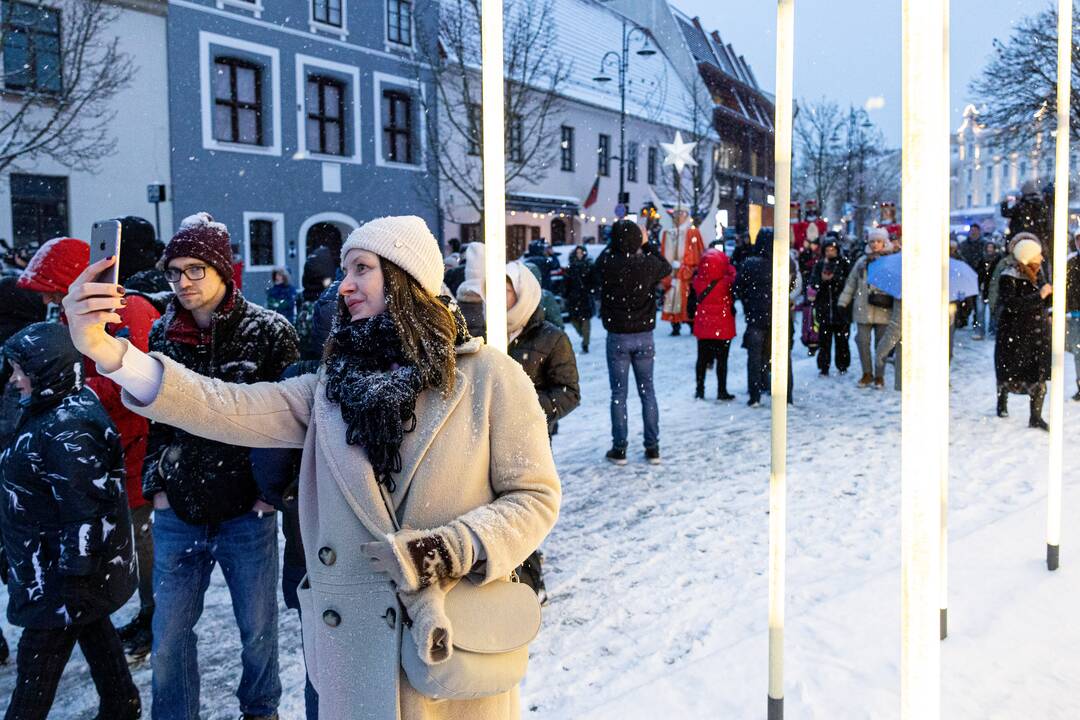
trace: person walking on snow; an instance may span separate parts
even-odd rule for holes
[[[580,244],[571,252],[568,265],[564,275],[563,295],[569,320],[582,339],[582,353],[589,353],[589,344],[591,333],[591,319],[595,312],[595,306],[590,279],[593,262],[589,259],[586,247]]]
[[[149,426],[148,420],[123,406],[118,385],[99,374],[92,361],[86,360],[83,365],[85,383],[98,397],[119,432],[125,466],[126,492],[134,533],[139,582],[139,610],[133,620],[117,629],[129,658],[141,659],[150,652],[152,640],[151,626],[155,607],[153,588],[153,570],[152,505],[143,497],[141,481],[147,449]],[[73,238],[55,238],[45,243],[35,254],[19,279],[19,287],[37,293],[44,305],[59,303],[72,283],[89,264],[90,250],[86,242]],[[160,315],[151,302],[141,294],[128,293],[125,305],[118,312],[122,322],[106,327],[111,335],[125,338],[142,350],[148,349],[150,329]],[[122,270],[125,278],[144,270],[138,250],[146,241],[145,233],[149,230],[149,242],[153,242],[153,229],[146,221],[134,217],[121,220],[125,251],[130,237],[131,252],[124,255]]]
[[[730,344],[736,334],[735,317],[732,289],[738,274],[725,253],[719,247],[704,252],[693,280],[693,290],[699,299],[692,332],[697,339],[697,359],[695,367],[695,399],[705,399],[704,389],[706,370],[713,362],[716,366],[717,386],[717,399],[723,401],[733,400],[735,396],[727,391],[727,375]]]
[[[248,444],[213,441],[165,421],[152,423],[143,478],[143,495],[154,504],[155,613],[153,620],[153,713],[155,720],[187,720],[198,715],[200,679],[197,660],[195,628],[213,567],[220,565],[228,585],[241,638],[243,667],[237,694],[243,718],[275,718],[281,691],[278,672],[276,580],[278,555],[276,514],[273,507],[262,500],[253,475]],[[288,321],[277,313],[248,302],[232,282],[231,251],[228,229],[205,212],[185,218],[166,247],[162,262],[176,295],[150,333],[149,350],[193,371],[230,383],[274,382],[298,356],[296,332]]]
[[[133,720],[141,716],[140,695],[130,676],[121,642],[109,617],[131,597],[137,585],[134,547],[124,479],[124,460],[120,437],[95,394],[82,384],[81,359],[65,328],[56,323],[33,323],[7,340],[3,347],[4,362],[11,367],[11,382],[21,392],[23,411],[15,436],[0,455],[0,537],[8,565],[4,573],[8,595],[7,620],[24,629],[18,645],[16,677],[5,720],[45,720],[73,648],[79,644],[100,699],[98,719]]]
[[[689,213],[683,209],[677,209],[673,217],[675,228],[662,231],[661,238],[661,253],[671,265],[672,273],[663,282],[664,295],[661,320],[672,323],[672,336],[678,336],[681,331],[681,323],[690,322],[689,309],[689,295],[691,288],[691,281],[705,249],[700,232],[692,223]]]
[[[746,325],[742,343],[747,352],[747,384],[749,397],[747,403],[748,407],[760,407],[762,394],[770,392],[772,300],[773,250],[774,235],[772,228],[764,228],[759,231],[754,247],[756,254],[747,258],[739,268],[734,287],[734,295],[742,302]],[[802,292],[802,284],[795,261],[789,257],[789,312]],[[790,361],[790,351],[793,344],[794,333],[793,316],[789,313],[788,403],[793,403],[793,374]]]
[[[550,531],[558,515],[560,487],[547,436],[547,423],[527,375],[510,357],[468,337],[463,322],[437,296],[443,279],[438,243],[420,217],[390,217],[374,220],[353,231],[342,246],[343,279],[339,287],[337,320],[318,372],[280,382],[232,383],[199,375],[159,352],[149,356],[101,331],[123,297],[114,287],[89,281],[110,264],[109,259],[91,266],[65,300],[73,340],[128,390],[127,402],[156,421],[236,446],[304,448],[298,501],[309,576],[298,592],[303,614],[305,656],[323,717],[374,720],[511,720],[521,715],[517,684],[495,694],[469,700],[435,699],[421,694],[403,669],[403,657],[430,667],[454,660],[453,629],[446,615],[446,594],[467,576],[478,584],[504,582]],[[207,485],[221,495],[233,482],[208,477]],[[406,628],[399,601],[412,621]]]
[[[600,316],[607,333],[607,366],[611,391],[612,447],[605,456],[608,461],[618,465],[625,465],[628,442],[628,416],[627,403],[629,371],[633,367],[635,382],[642,407],[645,456],[649,463],[660,463],[659,438],[659,412],[653,381],[655,350],[653,333],[656,321],[655,287],[672,272],[672,266],[648,240],[648,235],[633,221],[623,219],[612,225],[611,240],[593,266],[591,284],[600,289]]]
[[[1042,271],[1042,244],[1037,237],[1027,232],[1014,237],[1015,244],[1012,253],[1018,264],[1005,270],[1001,276],[999,289],[1001,312],[995,349],[995,368],[998,386],[997,415],[1006,418],[1008,393],[1027,394],[1030,398],[1029,427],[1047,430],[1048,426],[1041,416],[1047,381],[1050,375],[1050,323],[1048,310],[1053,289],[1044,279]]]
[[[830,239],[825,243],[823,259],[816,264],[811,274],[808,297],[813,295],[814,319],[819,329],[819,346],[817,357],[819,372],[822,376],[828,376],[834,348],[836,369],[842,375],[847,373],[851,361],[849,339],[851,318],[849,310],[839,306],[839,300],[846,282],[848,270],[846,260],[840,256],[838,242]]]
[[[870,231],[865,253],[854,262],[838,302],[840,308],[851,308],[853,319],[857,326],[856,341],[862,372],[858,385],[862,389],[873,385],[879,389],[884,389],[884,377],[875,377],[873,350],[883,337],[890,320],[890,312],[894,299],[869,285],[867,278],[867,266],[879,257],[889,252],[889,240],[887,231],[883,228],[875,228]]]

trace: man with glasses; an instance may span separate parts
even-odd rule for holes
[[[157,720],[188,720],[199,715],[199,675],[194,631],[214,564],[220,564],[230,592],[242,643],[242,673],[237,694],[244,720],[276,719],[281,689],[278,673],[276,584],[278,563],[277,522],[273,507],[262,501],[253,476],[249,450],[203,439],[171,427],[152,423],[142,491],[155,507],[154,537],[155,595],[157,610],[153,619],[153,717]],[[232,252],[227,228],[204,212],[185,219],[163,254],[164,273],[175,294],[150,335],[149,348],[199,373],[231,382],[277,381],[286,367],[298,359],[297,334],[283,316],[246,301],[232,281]]]

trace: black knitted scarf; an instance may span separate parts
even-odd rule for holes
[[[335,349],[325,362],[325,370],[327,399],[339,405],[343,419],[347,426],[346,443],[363,448],[374,471],[377,481],[391,492],[395,490],[393,475],[401,470],[400,448],[405,435],[416,428],[415,408],[418,395],[426,387],[420,371],[405,354],[395,324],[387,311],[371,318],[350,322],[343,319],[336,323],[331,335]],[[457,345],[469,340],[465,324],[455,307],[450,307],[458,323]],[[444,378],[437,378],[428,385],[439,390],[445,383]]]

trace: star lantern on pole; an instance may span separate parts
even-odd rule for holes
[[[678,207],[681,211],[681,175],[686,166],[696,167],[698,164],[691,154],[696,146],[697,142],[686,143],[683,139],[680,131],[676,131],[674,141],[670,143],[659,143],[666,153],[663,162],[663,166],[674,166],[676,170],[675,178],[676,184],[676,192]]]

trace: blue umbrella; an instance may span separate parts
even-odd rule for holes
[[[868,265],[867,282],[885,293],[897,298],[901,298],[902,284],[902,253],[896,253],[879,258]],[[951,301],[957,302],[979,294],[978,275],[963,261],[950,258],[949,265],[949,296]]]

